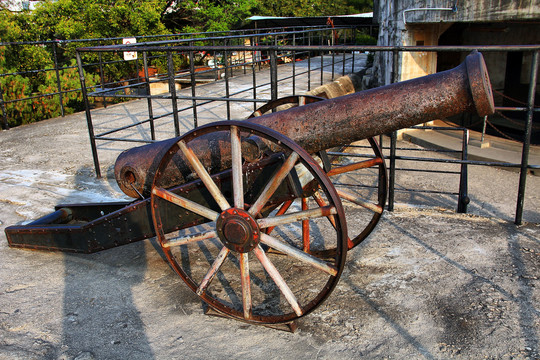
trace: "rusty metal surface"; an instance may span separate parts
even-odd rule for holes
[[[465,112],[475,113],[481,116],[493,113],[493,102],[490,83],[481,53],[473,52],[456,68],[435,74],[337,98],[318,102],[275,113],[268,114],[246,120],[254,123],[263,125],[287,136],[311,153],[397,130],[432,120],[444,118]],[[115,175],[120,188],[129,196],[138,197],[137,191],[148,197],[155,170],[155,161],[160,158],[164,150],[170,147],[172,139],[124,151],[118,158],[115,168]],[[227,140],[214,135],[197,139],[198,143],[191,146],[206,167],[229,167],[230,160],[222,156],[230,145]],[[180,162],[166,171],[171,185],[187,182],[191,173],[188,166]],[[255,156],[260,150],[254,144],[243,141],[243,145],[252,150]]]

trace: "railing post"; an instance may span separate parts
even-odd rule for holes
[[[353,45],[357,45],[356,42],[356,29],[352,29],[351,32],[351,42]],[[354,73],[355,71],[355,52],[353,49],[352,54],[352,66],[351,73]]]
[[[519,182],[515,224],[521,225],[522,221],[527,174],[528,170],[528,162],[531,139],[533,117],[534,111],[536,88],[537,79],[538,79],[539,51],[537,49],[533,54],[531,64],[531,70],[527,109],[526,131],[523,143],[522,157]]]
[[[147,53],[145,50],[143,53],[143,63],[145,78],[145,82],[147,94],[148,95],[147,100],[147,104],[149,116],[150,123],[151,137],[152,140],[155,140],[155,133],[154,120],[152,102],[151,94],[151,90],[149,78],[148,64]]]
[[[252,78],[253,98],[257,100],[257,95],[256,76],[256,68],[255,70],[256,62],[256,50],[252,50],[252,57],[251,64]],[[257,102],[253,102],[253,111],[256,111],[257,107]],[[252,40],[252,47],[256,47],[255,37],[253,37]]]
[[[396,153],[397,134],[397,130],[391,133],[390,152],[389,183],[388,206],[388,211],[394,211],[395,189]],[[398,80],[398,58],[399,54],[398,50],[393,50],[392,76],[392,83],[397,82]]]
[[[323,85],[324,81],[324,73],[323,75],[324,67],[324,51],[320,51],[321,63],[320,70],[321,68],[320,75],[320,85]],[[322,40],[321,45],[324,45],[324,33],[322,33],[321,36]]]
[[[467,213],[467,207],[471,199],[468,196],[468,166],[465,162],[468,158],[468,152],[469,132],[468,128],[463,130],[462,149],[462,160],[464,161],[461,165],[459,190],[457,212],[460,213]]]
[[[100,74],[101,90],[104,90],[105,88],[104,72],[103,67],[102,54],[103,53],[99,52],[99,68]],[[104,107],[107,108],[106,96],[103,96],[102,99]]]
[[[271,80],[270,78],[271,86],[271,100],[276,100],[278,97],[278,81],[277,76],[278,78],[277,63],[277,57],[276,48],[272,48],[271,50],[270,48],[270,74]]]
[[[224,64],[225,86],[226,107],[227,115],[227,120],[231,120],[230,103],[229,96],[230,98],[229,77],[229,51],[225,50],[227,51],[224,51]],[[227,46],[227,40],[224,40],[224,45]]]
[[[345,75],[346,67],[346,51],[343,51],[343,57],[342,62],[343,60],[342,66],[343,64],[342,69],[342,74],[340,75],[344,76]]]
[[[296,51],[293,50],[292,55],[292,95],[295,95],[296,91],[295,92],[296,86],[296,76],[295,65]],[[296,46],[296,34],[293,33],[293,46]]]
[[[63,102],[63,95],[59,70],[57,54],[57,39],[52,42],[53,51],[53,55],[55,71],[56,75],[57,85],[59,96],[59,102],[61,110],[61,116],[64,117],[65,115],[64,107]]]
[[[261,69],[262,63],[261,65],[262,59],[262,51],[260,51],[258,55],[258,70],[261,71]],[[256,45],[264,45],[262,44],[261,43],[261,39],[259,34],[260,34],[258,30],[256,31],[257,35],[257,40]]]
[[[191,93],[193,98],[192,100],[193,114],[194,128],[198,127],[197,106],[197,102],[195,98],[196,96],[196,86],[194,56],[194,51],[190,51],[189,53],[190,71]],[[193,42],[190,42],[188,45],[193,46]]]
[[[247,73],[246,64],[246,52],[247,51],[243,50],[243,65],[244,75],[248,74]],[[245,47],[246,43],[246,37],[242,37],[242,46]]]
[[[331,79],[333,82],[335,78],[335,51],[333,50],[331,51],[332,57],[332,63],[331,69],[332,74]],[[334,36],[332,32],[330,34],[332,40],[331,41],[332,46],[334,46]]]
[[[176,137],[180,136],[179,120],[178,115],[178,109],[176,89],[174,67],[172,50],[168,50],[167,54],[168,56],[168,60],[167,64],[168,66],[168,73],[169,91],[171,95],[172,107],[173,117],[175,132]]]
[[[389,171],[389,178],[388,207],[388,211],[394,211],[395,189],[395,176],[396,160],[395,158],[396,154],[397,132],[395,131],[390,134],[390,153],[389,158],[390,162]]]
[[[215,68],[214,75],[214,81],[218,81],[219,79],[219,67],[217,61],[217,51],[214,50],[213,52],[214,62],[214,70]],[[215,46],[215,39],[212,39],[212,46]]]
[[[77,50],[76,55],[76,59],[78,67],[81,89],[82,94],[85,105],[85,110],[90,141],[96,174],[96,178],[101,178],[101,174],[98,156],[93,126],[90,109],[90,106],[85,82],[84,71],[81,57],[79,52]]]
[[[310,91],[311,89],[311,51],[309,51],[308,54],[308,89],[306,90]],[[309,31],[308,36],[308,46],[311,46],[311,31]]]

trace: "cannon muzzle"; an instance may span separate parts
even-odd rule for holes
[[[287,136],[312,153],[398,130],[436,119],[440,119],[466,112],[484,116],[494,113],[494,107],[490,82],[482,55],[475,51],[466,57],[465,61],[454,69],[414,79],[311,104],[265,115],[245,120],[263,125]],[[132,197],[149,196],[156,168],[162,156],[177,139],[171,139],[123,151],[115,163],[115,177],[122,191]],[[231,160],[221,157],[224,148],[229,146],[226,139],[214,138],[200,138],[194,150],[206,166],[228,168]],[[171,179],[169,186],[182,184],[190,179],[191,170],[183,163],[179,163],[168,170],[167,177]],[[246,146],[245,154],[250,153],[249,144],[242,144]]]

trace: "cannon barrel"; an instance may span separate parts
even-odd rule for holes
[[[287,136],[311,153],[350,143],[436,119],[440,119],[466,112],[485,116],[495,112],[489,79],[482,55],[475,51],[466,57],[465,61],[454,69],[418,78],[282,111],[245,120],[263,125]],[[177,139],[170,139],[123,151],[118,158],[115,165],[115,176],[121,190],[131,197],[149,196],[155,170],[163,154]],[[227,168],[230,161],[221,157],[222,147],[227,146],[227,140],[214,137],[200,140],[194,151],[206,166]],[[180,160],[174,168],[169,169],[171,181],[170,185],[177,185],[189,180],[190,168]]]

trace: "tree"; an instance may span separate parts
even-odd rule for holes
[[[266,16],[299,17],[314,16],[345,15],[372,11],[373,5],[373,0],[259,0],[259,5],[255,12],[257,15]]]
[[[243,21],[251,15],[251,11],[258,6],[260,0],[186,0],[188,1],[171,0],[168,5],[164,13],[162,20],[170,30],[184,32],[200,32],[225,31],[240,27]]]
[[[37,5],[32,17],[34,31],[42,40],[63,39],[83,39],[152,35],[168,33],[161,20],[161,13],[166,3],[166,0],[148,0],[144,1],[134,0],[59,0],[55,1],[47,0]]]

